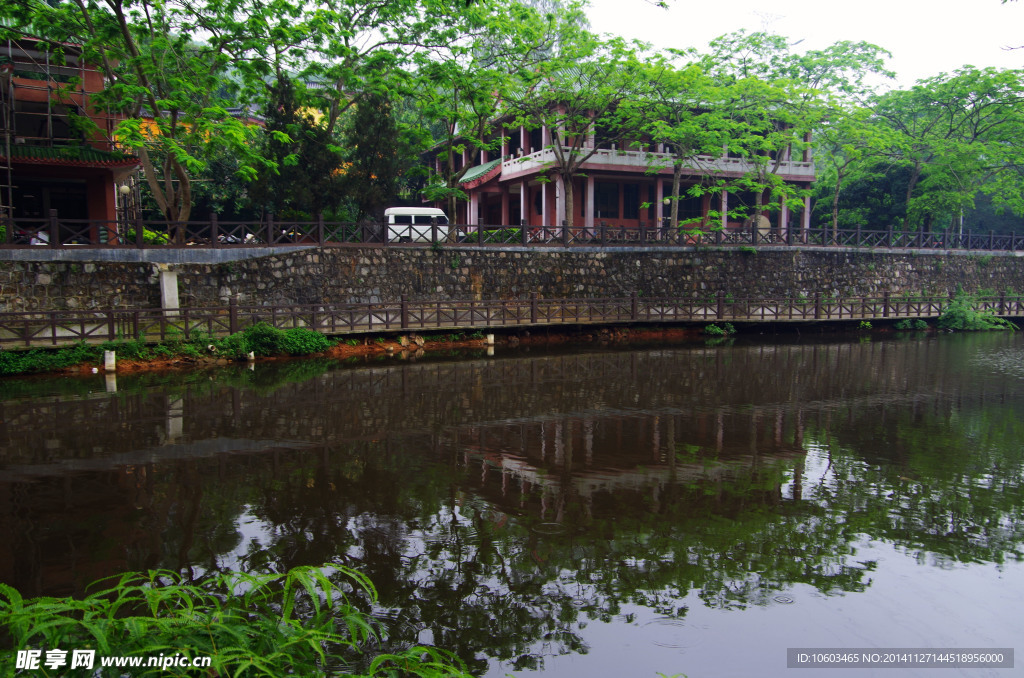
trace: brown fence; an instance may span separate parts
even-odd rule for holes
[[[128,223],[63,219],[53,209],[45,219],[7,219],[2,248],[165,248],[188,247],[221,248],[312,245],[323,246],[359,245],[364,246],[548,246],[579,247],[624,246],[681,246],[710,245],[751,247],[768,246],[821,246],[1006,251],[1024,250],[1024,235],[1011,234],[901,231],[890,228],[880,230],[856,229],[759,229],[755,226],[735,228],[687,227],[672,228],[661,224],[630,226],[600,223],[591,228],[559,226],[452,225],[435,222],[419,224],[396,224],[327,222],[320,218],[314,221],[275,221],[271,216],[259,221],[222,221],[214,214],[208,220],[182,222],[152,221]]]
[[[404,298],[395,303],[288,306],[246,306],[233,303],[223,307],[162,309],[113,309],[101,311],[0,312],[0,347],[62,346],[84,341],[92,343],[120,339],[141,339],[152,342],[232,334],[262,321],[280,329],[307,327],[329,335],[422,331],[475,330],[541,326],[633,323],[796,322],[937,318],[950,303],[950,298],[893,298],[888,296],[835,299],[826,297],[773,299],[734,299],[722,293],[699,301],[664,298],[631,297],[596,299],[543,299],[535,294],[525,299],[470,301],[410,301]],[[1024,317],[1024,296],[1003,295],[975,299],[975,308],[1004,317]]]

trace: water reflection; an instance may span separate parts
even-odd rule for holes
[[[103,382],[37,382],[53,394],[35,395],[22,382],[10,382],[0,415],[0,528],[9,538],[0,549],[0,579],[30,594],[76,592],[93,579],[122,570],[166,567],[201,576],[219,569],[279,570],[337,560],[364,570],[377,583],[393,643],[430,642],[457,650],[479,673],[498,660],[506,670],[540,670],[547,658],[593,652],[594,622],[639,629],[657,647],[679,654],[698,637],[697,610],[784,609],[807,589],[821,596],[868,591],[886,563],[865,543],[882,542],[920,562],[939,565],[1016,562],[1022,557],[1024,350],[1020,337],[993,335],[863,343],[763,344],[493,358],[351,367],[317,361],[218,373],[117,379],[116,391]]]

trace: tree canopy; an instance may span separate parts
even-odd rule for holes
[[[1022,71],[969,67],[886,92],[871,89],[888,75],[885,50],[869,43],[845,41],[821,49],[798,52],[785,36],[741,31],[712,40],[704,50],[660,50],[589,31],[585,0],[368,0],[275,0],[27,0],[0,8],[0,30],[5,38],[41,40],[59,61],[67,44],[80,45],[85,59],[103,72],[106,86],[93,102],[120,117],[116,141],[141,159],[148,194],[162,218],[171,224],[189,219],[195,205],[312,215],[359,202],[355,212],[370,214],[396,198],[397,186],[409,184],[420,156],[429,149],[442,160],[424,170],[420,198],[448,201],[450,210],[462,198],[461,177],[484,156],[493,161],[516,126],[548,130],[542,144],[550,156],[544,179],[561,183],[570,225],[574,211],[573,181],[602,140],[660,153],[652,170],[673,167],[671,224],[678,225],[680,199],[725,190],[752,196],[750,217],[804,196],[803,187],[780,179],[785,162],[814,154],[818,177],[814,190],[819,220],[833,227],[969,228],[976,205],[997,213],[1024,214],[1021,127]],[[725,154],[745,160],[749,172],[727,180],[709,164],[700,182],[683,186],[681,171]],[[345,163],[356,165],[397,153],[401,158],[340,181]],[[382,191],[378,172],[396,173],[395,186]],[[372,137],[366,130],[389,119],[395,124]],[[386,142],[391,151],[372,150],[367,140]]]

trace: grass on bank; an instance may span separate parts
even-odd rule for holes
[[[0,647],[9,650],[0,661],[3,675],[64,676],[64,669],[16,670],[16,650],[57,650],[95,650],[95,676],[121,676],[124,668],[100,667],[102,657],[210,657],[209,669],[200,669],[201,675],[222,676],[385,677],[468,678],[463,664],[451,653],[431,647],[418,646],[381,650],[389,645],[385,628],[360,607],[372,606],[377,600],[376,588],[364,574],[339,564],[316,567],[299,567],[283,574],[256,575],[237,572],[215,573],[199,585],[185,581],[177,572],[165,571],[126,574],[96,583],[96,590],[81,599],[45,597],[25,599],[13,588],[0,583]],[[132,668],[131,676],[196,676],[196,668],[165,666]]]
[[[187,339],[172,339],[160,344],[148,344],[140,340],[122,340],[93,345],[82,343],[65,348],[6,351],[0,350],[0,375],[13,375],[55,371],[82,364],[102,364],[104,351],[115,351],[119,360],[156,360],[174,358],[195,358],[215,356],[235,360],[244,359],[250,351],[262,357],[283,355],[298,356],[324,352],[336,343],[316,331],[306,328],[277,329],[265,323],[257,323],[240,332],[221,338],[215,338],[197,333]]]

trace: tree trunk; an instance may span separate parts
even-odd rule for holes
[[[673,231],[677,231],[679,224],[679,215],[678,217],[682,170],[681,158],[676,158],[673,170],[672,198],[672,202],[670,214],[670,223]],[[661,214],[661,207],[659,204],[657,214]]]
[[[565,221],[568,229],[571,231],[574,225],[574,202],[573,179],[571,175],[567,177],[562,174],[562,181],[565,194]]]

